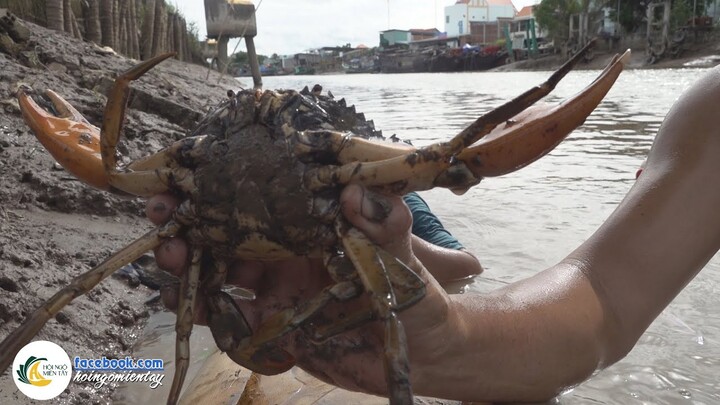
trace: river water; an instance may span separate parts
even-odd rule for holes
[[[680,69],[676,70],[636,70],[624,72],[606,98],[582,126],[548,156],[520,171],[500,178],[487,179],[460,197],[446,190],[431,190],[422,194],[433,210],[468,249],[478,256],[486,271],[467,285],[451,287],[455,293],[479,294],[527,277],[558,262],[596,230],[633,185],[635,172],[647,153],[666,112],[684,89],[707,70]],[[626,358],[560,398],[560,403],[637,404],[720,404],[720,300],[720,259],[717,255],[701,273],[657,319]],[[338,97],[343,96],[388,136],[394,134],[419,146],[451,137],[481,114],[545,80],[550,72],[478,72],[453,74],[357,75],[266,77],[265,88],[300,88],[318,83]],[[570,72],[546,101],[557,102],[572,95],[594,79],[598,71]]]

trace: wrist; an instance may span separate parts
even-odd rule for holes
[[[454,300],[444,293],[436,295],[437,292],[429,288],[428,294],[423,301],[433,301],[439,298],[443,300],[442,304],[433,303],[431,308],[418,308],[430,322],[420,333],[413,332],[418,329],[408,329],[409,354],[411,367],[410,372],[413,386],[419,395],[431,396],[441,398],[450,398],[454,393],[447,388],[454,386],[453,381],[462,376],[462,370],[465,366],[463,359],[467,357],[466,346],[466,325],[459,314]]]

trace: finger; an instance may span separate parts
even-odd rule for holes
[[[412,217],[408,208],[399,196],[392,196],[382,195],[368,190],[358,185],[348,185],[341,195],[342,212],[349,221],[376,243],[382,245],[409,237],[409,230],[412,223]]]
[[[173,312],[177,311],[178,300],[178,296],[177,285],[170,285],[161,287],[160,292],[161,300],[164,306],[169,310]]]
[[[150,221],[157,225],[163,224],[169,220],[173,212],[177,207],[179,203],[178,198],[168,193],[164,193],[156,195],[149,199],[146,205],[146,215]]]
[[[170,238],[154,250],[156,262],[158,267],[176,276],[181,277],[187,267],[189,249],[186,241],[181,238]]]

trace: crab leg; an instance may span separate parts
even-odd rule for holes
[[[629,59],[629,51],[614,60],[592,84],[571,99],[552,109],[539,109],[523,112],[527,106],[549,92],[567,71],[567,65],[554,74],[546,83],[483,116],[449,142],[432,145],[404,155],[384,160],[369,162],[351,162],[338,167],[325,166],[308,173],[306,181],[310,188],[321,188],[331,184],[346,184],[352,182],[360,182],[368,186],[378,186],[391,185],[390,191],[398,193],[427,189],[437,186],[448,187],[461,191],[477,183],[485,176],[494,176],[517,170],[546,154],[563,139],[589,115],[607,93]],[[474,147],[467,147],[489,133],[493,135],[487,140]]]
[[[335,131],[323,130],[294,131],[287,124],[282,128],[296,155],[300,158],[305,158],[311,160],[318,155],[326,155],[333,156],[341,163],[373,161],[383,160],[405,155],[415,150],[413,146],[403,143],[374,142],[360,137],[351,137],[347,134]]]
[[[35,336],[48,320],[52,318],[74,299],[86,293],[118,269],[140,257],[146,252],[158,246],[164,238],[174,236],[181,226],[174,222],[170,222],[147,233],[110,257],[93,269],[75,278],[72,282],[49,299],[38,309],[19,327],[3,340],[0,344],[0,371],[7,369],[18,352],[24,346]]]
[[[413,305],[424,296],[425,284],[416,274],[383,250],[376,250],[386,268],[387,277],[390,281],[396,300],[396,310],[401,311]],[[372,310],[362,308],[350,312],[346,312],[342,318],[333,319],[324,325],[314,326],[312,332],[312,339],[318,343],[339,334],[356,328],[375,318]]]
[[[528,165],[551,151],[570,133],[582,124],[602,100],[622,71],[625,64],[629,62],[630,50],[621,56],[616,56],[593,83],[574,96],[551,108],[547,106],[532,106],[494,129],[477,143],[463,150],[454,157],[455,162],[432,181],[434,186],[450,188],[454,191],[462,193],[482,178],[500,176],[517,170]],[[426,185],[414,179],[408,179],[404,186],[407,191],[426,189]]]
[[[190,267],[181,281],[179,300],[177,309],[176,332],[176,357],[175,372],[167,403],[174,404],[178,401],[188,368],[190,355],[189,351],[189,339],[193,328],[194,310],[199,283],[202,254],[202,248],[193,248]]]
[[[399,309],[398,301],[389,276],[393,264],[399,264],[404,267],[398,260],[383,251],[367,239],[361,232],[354,228],[346,229],[346,225],[338,221],[336,228],[342,240],[346,253],[352,261],[365,288],[370,294],[372,308],[385,323],[384,356],[384,364],[390,404],[413,404],[413,396],[409,373],[409,364],[407,352],[407,341],[404,329],[396,314]],[[424,284],[420,281],[422,287],[416,292],[418,299],[425,295]],[[405,270],[418,278],[410,269]]]
[[[289,308],[279,312],[264,321],[254,333],[250,328],[234,300],[228,295],[221,292],[208,297],[209,310],[208,323],[218,346],[235,362],[253,371],[268,375],[275,375],[286,371],[295,365],[296,360],[291,354],[275,345],[274,341],[297,328],[333,300],[342,301],[358,296],[361,291],[353,281],[343,281],[325,288],[322,292],[299,308]]]
[[[492,110],[481,117],[446,144],[441,143],[428,147],[428,152],[432,153],[436,151],[447,156],[456,154],[477,141],[498,125],[525,110],[551,92],[556,86],[574,67],[594,45],[594,39],[587,44],[569,60],[548,78],[546,82],[529,90],[512,100]]]
[[[432,145],[424,149],[429,153],[439,153],[443,156],[447,157],[459,152],[488,133],[500,123],[507,120],[516,115],[535,103],[554,89],[559,81],[568,73],[594,44],[593,39],[551,76],[546,82],[526,92],[507,103],[489,112],[478,119],[449,142]],[[292,136],[295,150],[300,156],[307,155],[320,151],[334,153],[340,163],[378,161],[405,155],[414,148],[405,145],[379,144],[360,138],[349,138],[342,133],[331,131],[303,131],[285,135]]]
[[[59,115],[56,116],[47,112],[36,103],[31,97],[27,95],[24,89],[19,89],[18,98],[22,113],[25,120],[41,142],[66,169],[91,185],[101,189],[107,189],[109,181],[104,170],[100,150],[100,129],[89,123],[81,113],[55,92],[51,90],[46,90],[45,95],[49,98]],[[182,139],[157,153],[139,159],[128,164],[127,168],[134,171],[152,170],[165,167],[177,167],[177,156],[184,150],[192,149],[206,139],[206,136],[196,136]],[[88,178],[80,176],[81,173],[87,176],[98,174],[100,180],[91,182]],[[77,168],[74,165],[86,165]],[[65,153],[55,153],[60,150]]]
[[[358,295],[359,290],[353,282],[347,281],[327,287],[319,294],[311,300],[303,304],[301,308],[289,308],[276,313],[264,322],[258,330],[250,338],[249,345],[258,347],[286,334],[294,330],[304,322],[308,318],[324,308],[327,304],[333,300],[343,300]]]

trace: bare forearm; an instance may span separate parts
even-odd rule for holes
[[[702,80],[672,109],[655,142],[645,171],[623,202],[597,232],[559,265],[487,296],[467,295],[452,296],[447,324],[449,340],[443,342],[444,352],[425,365],[430,371],[424,372],[426,394],[472,400],[523,401],[548,399],[566,387],[581,382],[595,370],[619,361],[632,348],[645,329],[720,248],[720,189],[717,185],[720,162],[720,129],[708,121],[717,114],[720,103],[720,67]]]
[[[443,248],[430,243],[414,235],[412,236],[412,248],[415,255],[423,264],[437,281],[441,283],[458,280],[477,275],[482,273],[483,269],[477,258],[468,251]]]
[[[659,132],[649,156],[646,169],[616,211],[591,238],[571,256],[584,261],[598,292],[607,304],[611,315],[617,318],[627,345],[632,345],[654,319],[691,280],[720,248],[720,189],[717,185],[720,171],[720,127],[711,123],[720,111],[720,68],[715,68],[682,96],[668,114]]]
[[[607,329],[603,321],[603,311],[584,275],[572,265],[562,264],[512,286],[489,295],[469,294],[451,296],[450,311],[442,333],[442,352],[427,356],[425,351],[417,357],[413,356],[411,337],[411,357],[421,363],[413,366],[412,370],[422,369],[421,380],[416,386],[422,388],[425,395],[471,401],[541,401],[554,397],[565,388],[583,381],[604,363]],[[577,309],[569,312],[568,306]]]

